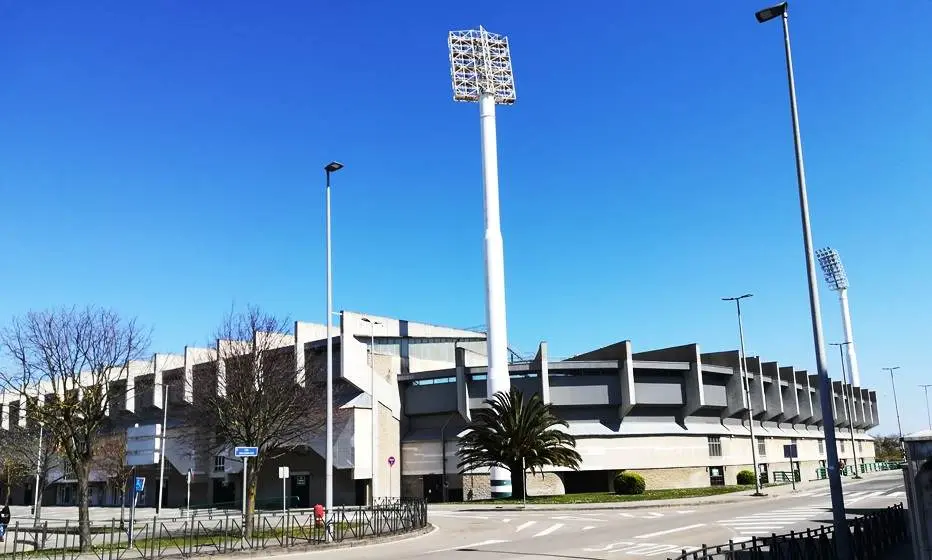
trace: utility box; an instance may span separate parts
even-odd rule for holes
[[[932,560],[932,430],[926,430],[905,436],[903,440],[906,446],[907,460],[907,465],[904,471],[904,480],[907,493],[910,522],[910,531],[912,536],[914,556],[915,560]]]

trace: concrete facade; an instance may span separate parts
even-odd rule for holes
[[[509,367],[512,385],[527,394],[539,393],[568,424],[583,460],[580,471],[557,469],[528,478],[530,494],[610,490],[615,473],[631,469],[644,475],[649,488],[701,486],[733,482],[738,471],[749,466],[751,459],[746,400],[741,387],[737,351],[705,352],[695,343],[670,348],[638,351],[626,340],[561,360],[551,360],[545,342],[528,360],[515,356]],[[376,470],[375,497],[416,496],[433,500],[490,498],[488,473],[459,473],[456,442],[475,410],[486,406],[486,342],[484,333],[343,311],[334,340],[335,410],[334,428],[335,504],[360,504],[370,500],[373,465]],[[241,499],[241,464],[232,457],[232,445],[215,453],[192,444],[190,434],[199,428],[183,424],[184,409],[206,394],[226,391],[225,368],[209,367],[220,351],[245,347],[243,341],[218,341],[213,348],[186,348],[178,354],[161,354],[128,365],[129,376],[116,382],[122,399],[109,403],[108,412],[116,430],[161,423],[164,390],[168,398],[165,507],[184,507],[186,494],[185,473],[192,471],[191,500],[194,505],[230,503]],[[747,372],[761,467],[769,472],[790,469],[783,458],[783,444],[798,443],[802,478],[812,478],[825,457],[821,413],[816,385],[805,370],[749,356]],[[314,432],[284,456],[267,464],[260,476],[258,498],[270,502],[282,497],[282,485],[276,474],[279,466],[289,466],[294,477],[285,488],[290,499],[304,506],[324,501],[324,434]],[[291,334],[255,333],[272,341],[275,350],[294,354],[295,384],[323,383],[325,369],[325,326],[297,321]],[[876,392],[838,383],[833,386],[839,440],[847,437],[847,426],[854,426],[861,461],[873,460],[873,440],[865,431],[877,425]],[[24,423],[16,395],[1,395],[3,430]],[[158,465],[140,466],[138,474],[149,479],[142,505],[154,505],[158,483]],[[46,497],[45,503],[70,504],[74,481],[65,477]],[[99,474],[93,475],[97,504],[118,503],[120,498]],[[372,458],[372,404],[378,416],[378,457]],[[849,394],[853,396],[851,418],[842,414]],[[851,444],[839,454],[851,462]],[[378,322],[374,330],[363,318]]]

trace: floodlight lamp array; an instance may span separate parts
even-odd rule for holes
[[[849,285],[845,269],[842,263],[838,252],[830,247],[827,247],[816,251],[816,255],[824,274],[825,279],[831,289],[837,291],[847,289]]]
[[[514,104],[516,95],[508,40],[505,36],[488,32],[480,26],[478,30],[450,31],[448,40],[454,101],[477,102],[483,93],[493,94],[496,104]]]

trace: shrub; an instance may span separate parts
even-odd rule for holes
[[[644,493],[646,486],[645,482],[642,476],[635,472],[629,472],[625,471],[617,474],[614,480],[615,493],[621,495],[638,495]]]
[[[742,485],[749,485],[754,484],[754,473],[750,470],[741,470],[737,475],[737,484]]]

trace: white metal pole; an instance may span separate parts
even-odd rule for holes
[[[163,398],[163,418],[161,439],[160,466],[159,482],[158,501],[156,511],[156,515],[160,515],[162,509],[164,484],[165,458],[167,441],[166,437],[167,431],[167,417],[168,395],[168,387],[163,384],[162,389],[164,393]]]
[[[742,316],[740,306],[740,298],[736,298],[736,302],[739,328],[740,349],[741,353],[740,362],[742,385],[747,401],[747,408],[748,422],[750,434],[753,472],[755,484],[755,495],[760,495],[761,491],[757,460],[757,452],[754,431],[753,404],[751,398],[747,376],[747,368]]]
[[[372,457],[371,462],[372,466],[371,481],[371,504],[375,507],[377,492],[377,472],[379,463],[378,450],[378,419],[379,403],[376,393],[376,382],[374,358],[374,334],[375,322],[370,320],[370,347],[369,351],[370,357],[370,375],[371,401],[371,451]]]
[[[843,397],[845,401],[845,412],[848,418],[849,426],[849,435],[852,448],[852,455],[855,469],[854,478],[860,478],[860,468],[858,461],[854,428],[853,408],[851,404],[851,399],[853,399],[853,389],[850,383],[849,377],[852,373],[848,369],[846,373],[844,348],[847,346],[850,350],[850,343],[844,342],[837,345],[840,352],[840,359],[842,370],[842,387]],[[847,384],[847,390],[844,388]]]
[[[326,425],[325,506],[326,516],[330,516],[333,505],[333,383],[332,314],[332,278],[331,245],[331,202],[330,171],[327,172],[326,193],[326,275],[327,298],[326,329],[327,333],[326,354]],[[330,531],[325,529],[326,541],[330,541]]]
[[[932,430],[932,410],[930,410],[928,391],[929,387],[932,387],[932,385],[928,384],[920,385],[924,390],[927,412],[927,418],[930,430]]]
[[[282,476],[283,508],[283,515],[287,514],[287,490],[286,485],[287,479]]]
[[[838,291],[842,316],[842,321],[844,341],[847,345],[847,368],[851,379],[850,383],[854,386],[860,387],[860,378],[855,346],[853,339],[849,306],[847,294],[847,288],[843,288]]]
[[[526,509],[527,502],[526,497],[527,499],[527,490],[526,467],[526,461],[524,457],[522,457],[522,472],[523,490],[522,497],[523,505]]]
[[[488,373],[487,378],[487,394],[490,399],[498,392],[509,392],[510,380],[508,367],[503,242],[500,223],[495,105],[494,93],[484,92],[479,97],[482,155],[482,164],[484,187],[486,284]],[[493,467],[490,471],[491,497],[496,498],[508,498],[512,493],[510,474],[505,468]]]
[[[35,523],[37,526],[39,518],[40,478],[42,465],[43,445],[44,426],[40,424],[37,461],[35,480],[34,511],[33,511]]]
[[[190,512],[190,488],[191,486],[192,472],[190,468],[187,473],[186,482],[186,510]]]
[[[247,500],[248,468],[248,457],[244,456],[243,459],[243,477],[242,500],[242,510],[243,520],[242,525],[243,535],[245,536],[247,513]]]
[[[786,66],[794,142],[796,167],[807,274],[814,347],[816,356],[816,364],[820,381],[820,400],[826,443],[827,470],[829,479],[836,547],[839,557],[847,558],[852,551],[845,509],[842,485],[838,465],[834,417],[831,406],[832,386],[827,369],[815,264],[813,249],[804,164],[799,127],[797,102],[788,23],[788,14],[784,6],[782,17]]]

